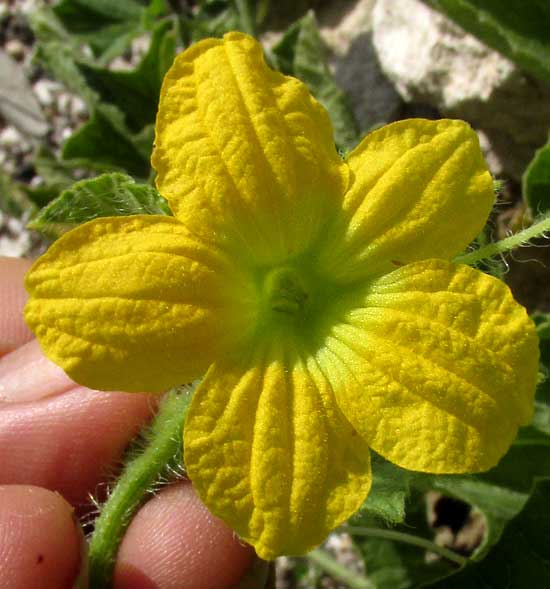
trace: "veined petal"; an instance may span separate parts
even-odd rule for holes
[[[495,279],[468,267],[439,260],[429,260],[409,265],[375,281],[366,293],[358,294],[347,305],[318,355],[319,364],[325,369],[343,413],[375,450],[391,461],[408,469],[439,473],[483,471],[495,465],[514,439],[519,425],[530,422],[538,365],[538,347],[535,329],[524,308],[515,302],[507,286]]]
[[[189,476],[204,502],[214,514],[226,521],[242,538],[254,546],[259,556],[268,560],[282,554],[303,554],[321,542],[329,532],[357,510],[369,491],[371,479],[368,447],[338,409],[330,386],[314,359],[302,360],[294,353],[275,344],[269,348],[260,345],[248,360],[233,364],[228,361],[217,363],[210,369],[193,399],[186,423],[184,438],[185,461]]]
[[[259,264],[279,261],[304,250],[321,234],[325,221],[341,204],[348,179],[347,166],[337,154],[328,114],[311,96],[303,83],[274,71],[265,64],[261,46],[252,38],[240,33],[229,33],[223,39],[207,39],[194,45],[178,56],[165,78],[160,97],[153,164],[158,173],[157,188],[169,201],[175,216],[203,237],[231,249]]]
[[[96,389],[158,392],[200,376],[216,357],[238,344],[253,323],[252,317],[254,290],[224,255],[210,246],[206,247],[173,218],[161,216],[134,216],[98,219],[82,225],[61,237],[34,265],[27,276],[26,286],[31,296],[25,310],[25,319],[36,335],[45,354],[64,369],[77,382]]]
[[[449,259],[464,249],[481,231],[494,203],[494,196],[491,176],[484,161],[476,134],[465,122],[457,120],[437,120],[411,119],[394,123],[368,134],[347,160],[354,177],[344,202],[343,209],[329,232],[322,265],[343,281],[353,281],[360,277],[377,275],[388,272],[406,263],[434,257]]]

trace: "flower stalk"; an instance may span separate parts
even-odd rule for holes
[[[168,392],[162,400],[158,412],[151,425],[130,451],[128,461],[109,497],[101,508],[101,512],[95,523],[95,529],[91,538],[89,549],[89,563],[90,587],[97,589],[108,589],[111,585],[113,571],[117,552],[125,532],[138,508],[151,496],[159,482],[173,478],[173,473],[178,471],[183,463],[182,433],[184,418],[192,397],[192,389],[175,388]]]
[[[455,262],[471,265],[508,252],[519,247],[527,245],[531,240],[540,237],[544,237],[550,230],[550,215],[535,223],[529,227],[506,238],[473,251],[459,256],[455,258]]]
[[[427,539],[394,530],[389,530],[377,528],[358,526],[345,526],[340,529],[350,534],[389,540],[416,546],[438,555],[460,566],[464,566],[469,560],[453,551]]]

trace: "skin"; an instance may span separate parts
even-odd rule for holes
[[[73,585],[83,566],[83,538],[78,519],[90,512],[89,493],[100,497],[107,480],[112,480],[126,445],[153,413],[156,401],[153,395],[96,392],[76,385],[63,372],[44,357],[21,317],[26,295],[22,282],[31,262],[10,258],[0,258],[0,465],[0,589],[65,589]],[[235,587],[252,562],[253,550],[241,543],[228,528],[202,505],[190,483],[182,482],[165,488],[141,508],[133,520],[121,544],[115,569],[114,589],[178,589],[189,587],[196,589],[227,589]]]

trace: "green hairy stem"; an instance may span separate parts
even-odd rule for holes
[[[454,261],[458,263],[473,265],[479,262],[512,250],[520,246],[525,245],[532,239],[543,236],[550,231],[550,217],[546,217],[527,228],[496,243],[492,243],[477,250],[458,256]]]
[[[119,478],[108,499],[101,507],[101,512],[95,523],[95,527],[89,547],[89,586],[95,589],[107,589],[111,587],[112,575],[119,546],[124,534],[136,511],[152,494],[159,482],[173,478],[173,473],[181,469],[183,462],[183,449],[182,438],[184,421],[192,396],[192,390],[177,388],[168,392],[162,400],[157,414],[143,437],[129,453],[129,457]]]

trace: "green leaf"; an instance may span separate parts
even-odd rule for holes
[[[407,568],[403,562],[401,551],[402,547],[391,541],[375,538],[365,538],[361,543],[361,550],[369,580],[373,583],[376,589],[405,589],[411,587],[411,584]]]
[[[362,525],[365,521],[365,517],[376,516],[388,524],[402,523],[405,518],[405,504],[410,492],[410,481],[414,473],[398,467],[372,452],[372,487],[366,500],[359,510],[350,520],[351,525]]]
[[[540,358],[541,362],[547,370],[550,370],[550,313],[536,312],[531,316],[536,325],[541,357]]]
[[[138,214],[158,214],[167,215],[172,214],[166,202],[153,187],[143,184],[136,184],[132,178],[123,174],[113,173],[78,182],[41,210],[28,226],[54,239],[78,225],[98,217],[131,215]]]
[[[478,508],[486,518],[486,535],[476,554],[484,554],[498,541],[503,530],[508,521],[517,515],[527,501],[532,484],[537,477],[550,476],[550,438],[531,427],[521,429],[518,437],[508,452],[501,460],[499,464],[488,472],[476,475],[424,475],[419,473],[412,482],[417,488],[437,490],[444,494],[464,501]]]
[[[149,159],[152,146],[152,133],[147,128],[146,138],[143,131],[140,136],[134,135],[127,129],[120,111],[114,107],[104,104],[99,104],[93,112],[91,118],[70,137],[64,145],[62,152],[63,159],[72,160],[89,169],[104,170],[118,170],[125,171],[138,178],[147,179],[150,173],[150,164]]]
[[[37,41],[35,49],[34,59],[56,79],[62,82],[68,89],[82,97],[90,107],[94,102],[95,97],[76,65],[75,60],[85,58],[79,41],[67,31],[49,6],[43,6],[30,13],[30,24]]]
[[[473,477],[463,476],[449,476],[433,477],[430,487],[435,490],[439,491],[444,495],[454,497],[478,508],[484,515],[486,522],[485,535],[481,544],[476,551],[477,555],[486,553],[498,540],[507,522],[516,515],[523,507],[528,497],[527,493],[517,491]]]
[[[433,589],[500,589],[505,588],[514,589],[550,587],[550,511],[547,507],[550,503],[550,479],[546,478],[537,481],[533,491],[523,510],[508,524],[497,546],[481,561],[466,565],[460,572],[428,586]]]
[[[477,36],[484,42],[518,64],[521,68],[544,81],[550,82],[550,3],[545,0],[425,0],[429,4],[448,15],[467,31]]]
[[[535,215],[542,213],[546,213],[550,211],[550,143],[538,150],[524,173],[522,181],[523,185],[523,195],[527,203]]]
[[[134,132],[141,130],[144,126],[154,123],[162,81],[175,56],[176,41],[172,21],[164,21],[157,26],[152,36],[149,49],[136,69],[129,71],[114,71],[110,69],[95,67],[80,61],[77,65],[86,82],[97,94],[99,100],[115,106],[124,114],[126,123],[129,129]]]
[[[189,43],[193,43],[207,37],[220,37],[229,31],[241,29],[241,20],[235,2],[231,0],[203,0],[198,2],[198,8],[188,17],[183,19],[183,26]]]
[[[24,189],[22,183],[17,182],[0,169],[0,211],[15,217],[20,217],[28,210],[30,210],[33,206]]]
[[[379,518],[370,516],[369,522],[369,512],[364,512],[362,525],[367,527],[350,527],[349,531],[356,546],[362,554],[368,579],[373,582],[376,589],[403,589],[417,587],[421,582],[431,581],[449,573],[456,569],[456,564],[445,559],[440,559],[428,562],[426,558],[426,548],[403,541],[403,536],[414,536],[425,541],[429,545],[433,542],[434,530],[428,526],[426,514],[425,492],[417,489],[411,483],[411,494],[407,499],[407,512],[405,521],[389,530],[384,526],[379,525]],[[387,532],[402,536],[401,541],[384,537]],[[407,472],[408,476],[415,477],[418,473]],[[380,529],[380,534],[376,534],[376,528]]]
[[[271,49],[277,66],[284,73],[298,77],[307,84],[311,92],[329,112],[334,130],[335,142],[342,150],[347,151],[354,147],[359,139],[358,127],[348,103],[347,98],[343,91],[338,87],[331,74],[326,59],[326,50],[319,32],[313,12],[310,11],[307,15],[292,25],[278,44]]]
[[[56,15],[63,23],[66,28],[76,33],[94,31],[108,24],[119,23],[131,20],[139,20],[143,7],[143,3],[136,2],[135,0],[118,0],[114,2],[111,0],[61,0],[52,8]]]
[[[545,380],[539,384],[535,401],[535,409],[533,421],[531,425],[532,428],[545,435],[550,437],[550,378],[547,372],[545,376]]]
[[[122,53],[129,45],[132,39],[140,34],[144,8],[143,4],[134,0],[118,0],[114,2],[110,0],[62,0],[53,7],[53,12],[63,25],[66,30],[77,36],[80,41],[89,44],[96,56],[103,56],[104,64],[107,60],[104,56],[108,52],[110,58]]]

